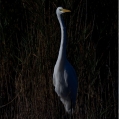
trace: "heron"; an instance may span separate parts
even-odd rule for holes
[[[56,63],[54,67],[53,78],[53,84],[55,88],[55,92],[56,92],[60,99],[63,104],[66,111],[67,112],[70,114],[73,114],[76,103],[77,92],[78,86],[78,79],[75,71],[73,67],[69,62],[66,57],[66,39],[67,41],[66,34],[66,29],[63,19],[62,14],[68,12],[72,12],[69,10],[61,8],[63,7],[58,7],[56,10],[56,14],[60,25],[61,31],[61,39],[59,51],[58,57]]]

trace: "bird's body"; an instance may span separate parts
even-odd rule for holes
[[[54,68],[53,79],[53,84],[55,87],[55,91],[60,98],[60,99],[64,105],[66,111],[69,113],[73,112],[75,106],[76,100],[77,90],[78,86],[77,77],[74,69],[70,63],[68,61],[66,57],[66,28],[65,28],[61,14],[65,12],[69,12],[71,11],[61,8],[63,7],[58,7],[56,11],[57,16],[60,24],[61,30],[61,40],[59,52],[58,58]]]

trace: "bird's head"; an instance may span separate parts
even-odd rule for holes
[[[68,12],[72,12],[69,10],[61,8],[63,7],[58,7],[56,11],[56,14],[60,14]]]

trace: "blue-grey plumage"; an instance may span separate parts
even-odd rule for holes
[[[74,69],[70,63],[68,61],[66,57],[66,27],[64,25],[63,19],[61,14],[66,12],[70,12],[70,10],[63,9],[62,7],[58,7],[56,11],[57,17],[59,21],[61,29],[61,40],[59,52],[57,60],[54,68],[53,79],[53,84],[55,87],[55,91],[60,98],[60,99],[64,105],[66,112],[70,113],[73,112],[74,108],[75,108],[76,100],[78,85],[78,80]]]

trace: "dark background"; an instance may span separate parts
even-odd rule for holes
[[[31,105],[27,107],[30,111],[33,108],[32,103],[35,104],[33,100],[37,102],[40,96],[38,94],[34,100],[34,98],[30,100],[33,90],[37,92],[34,87],[37,87],[39,76],[41,80],[42,79],[46,79],[42,84],[40,81],[39,90],[44,84],[48,88],[44,89],[45,91],[45,97],[40,100],[46,100],[47,105],[45,110],[50,109],[47,96],[51,96],[48,92],[51,87],[50,85],[51,81],[47,78],[52,78],[52,74],[54,65],[57,57],[59,45],[60,37],[55,34],[60,34],[59,29],[59,25],[56,16],[55,11],[58,6],[61,6],[65,8],[71,9],[71,14],[64,16],[65,18],[69,38],[68,43],[67,50],[67,54],[68,58],[75,68],[77,72],[78,76],[80,80],[79,87],[79,94],[82,98],[78,97],[78,104],[80,108],[74,118],[79,118],[79,115],[85,115],[83,118],[89,117],[86,114],[86,109],[91,111],[99,103],[98,108],[96,114],[98,119],[101,118],[112,119],[117,119],[117,108],[118,92],[117,94],[118,86],[118,72],[117,74],[118,66],[118,53],[117,22],[117,11],[118,13],[117,1],[107,0],[100,1],[90,0],[82,0],[68,1],[66,2],[54,0],[55,1],[25,0],[1,0],[0,3],[0,70],[0,112],[2,118],[16,118],[18,114],[20,119],[24,117],[24,116],[28,115],[27,113],[23,114],[19,106],[19,105],[25,108],[27,105]],[[89,54],[95,55],[95,61],[99,61],[95,66],[95,72],[90,73],[90,68],[89,63],[91,60],[89,56],[86,60],[86,52],[88,52],[88,48],[89,44],[93,44],[91,45],[92,51],[89,50]],[[42,114],[47,115],[48,111],[44,111],[41,115],[35,114],[38,117],[28,117],[31,118],[45,118]],[[91,31],[91,35],[86,39],[90,39],[88,41],[82,40],[85,35],[85,30],[87,35]],[[52,112],[49,118],[59,118],[55,115],[54,117]],[[93,92],[95,96],[88,98],[87,95],[91,95]],[[95,79],[93,86],[91,83],[92,78]],[[41,105],[36,112],[43,108],[45,108]],[[84,99],[89,100],[89,103],[87,104]],[[72,38],[72,33],[74,41],[69,42]],[[58,103],[54,101],[53,104],[59,105]],[[59,38],[59,41],[56,41],[56,38]],[[27,103],[25,102],[28,97],[28,101]],[[75,39],[79,37],[79,41]],[[95,106],[90,107],[90,104]],[[59,99],[55,96],[56,100]],[[38,66],[41,66],[40,70]],[[32,73],[29,73],[31,69]],[[84,100],[84,103],[80,100]],[[86,107],[82,104],[86,104]],[[87,89],[91,86],[92,88]],[[33,87],[33,82],[35,83]],[[89,110],[88,106],[91,108]],[[104,102],[108,102],[107,104]],[[101,113],[101,109],[103,110]]]

